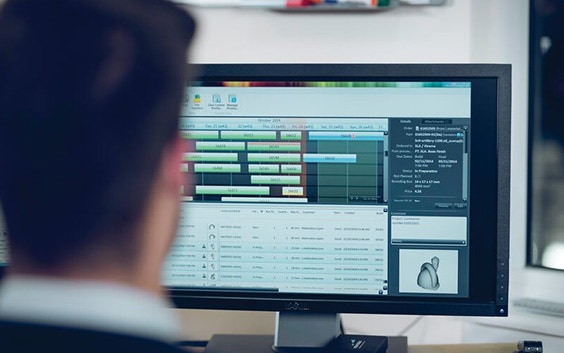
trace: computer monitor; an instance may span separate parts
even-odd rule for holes
[[[176,304],[182,308],[276,311],[278,321],[274,344],[277,349],[322,346],[338,334],[338,313],[507,316],[508,282],[510,119],[510,65],[463,64],[214,64],[193,67],[202,74],[186,93],[180,126],[182,136],[192,142],[181,167],[186,174],[178,235],[163,270],[164,282]]]

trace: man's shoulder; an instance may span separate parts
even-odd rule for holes
[[[12,353],[35,352],[43,351],[63,353],[72,352],[88,353],[99,352],[110,353],[114,352],[157,353],[181,353],[182,351],[174,346],[161,341],[140,337],[85,329],[29,323],[6,321],[0,320],[0,352]]]

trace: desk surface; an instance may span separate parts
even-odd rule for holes
[[[440,345],[420,345],[408,346],[408,352],[411,353],[482,353],[512,353],[518,349],[516,343],[498,343],[496,344],[462,344]]]
[[[516,344],[503,343],[499,344],[461,344],[439,345],[420,345],[408,346],[408,353],[481,353],[512,353],[516,351]],[[197,353],[203,353],[204,348],[192,348],[185,348],[186,352]]]
[[[216,335],[208,345],[205,353],[232,353],[236,352],[255,353],[274,353],[272,348],[273,337],[269,336],[221,335]],[[512,353],[516,351],[517,343],[495,343],[493,344],[456,344],[434,345],[408,345],[407,350],[408,353]],[[401,347],[400,342],[405,342],[401,338],[392,337],[394,340],[394,349],[388,348],[394,351]]]

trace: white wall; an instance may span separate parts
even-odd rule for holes
[[[197,9],[195,13],[200,22],[200,32],[194,50],[194,61],[199,62],[467,62],[470,58],[471,20],[471,2],[458,0],[447,6],[438,8],[424,7],[405,7],[380,13],[350,14],[302,14],[257,10],[223,9]]]
[[[352,14],[301,14],[256,10],[198,8],[193,11],[200,23],[200,29],[193,51],[193,61],[202,63],[275,62],[441,63],[487,62],[509,63],[513,65],[512,177],[511,192],[512,277],[516,279],[509,290],[516,296],[524,292],[522,284],[529,275],[523,272],[525,256],[527,104],[527,66],[528,0],[450,0],[445,7],[404,7],[380,13]],[[248,313],[184,311],[182,315],[191,338],[208,338],[212,332],[272,332],[274,316],[270,313]],[[456,318],[439,318],[425,317],[407,332],[411,343],[454,343],[463,341],[464,321]],[[418,317],[411,316],[399,317],[387,317],[363,315],[346,315],[343,322],[350,332],[397,335]],[[493,341],[495,337],[484,337],[484,341]]]

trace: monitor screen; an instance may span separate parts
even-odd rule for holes
[[[363,313],[507,316],[509,208],[510,70],[510,65],[423,65],[219,64],[198,66],[202,76],[187,90],[180,126],[182,136],[191,142],[181,168],[186,174],[178,236],[164,267],[164,282],[179,307],[311,313]]]

